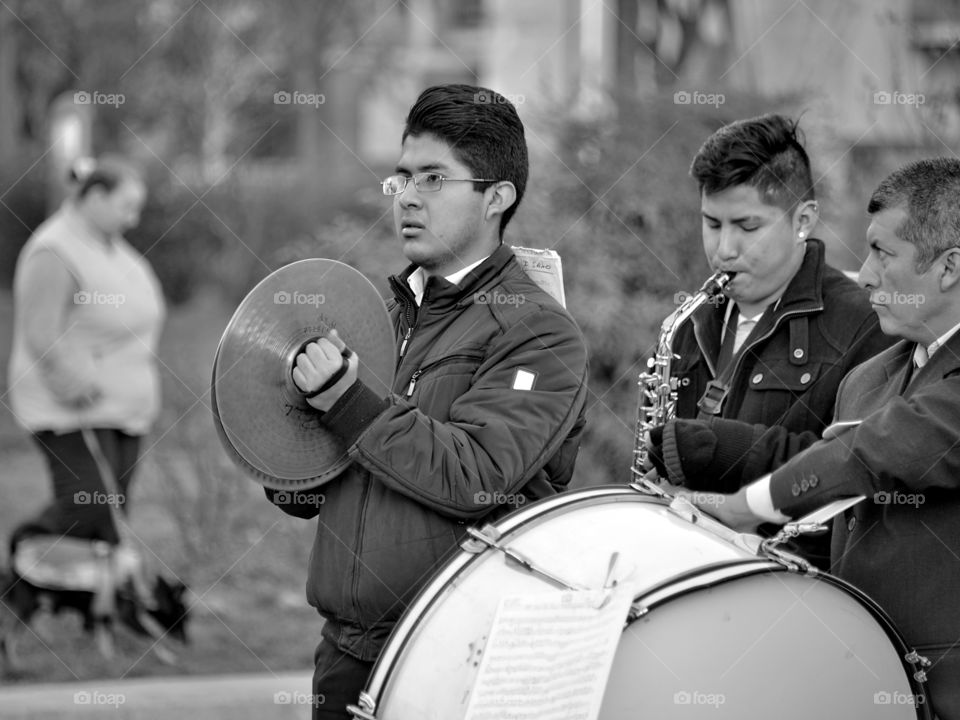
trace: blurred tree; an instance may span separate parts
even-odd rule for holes
[[[17,90],[16,61],[19,51],[18,32],[14,26],[16,22],[15,14],[19,8],[18,0],[10,0],[10,12],[0,12],[0,100],[0,164],[10,163],[15,155],[19,138],[18,130],[22,117],[22,106],[20,94]]]

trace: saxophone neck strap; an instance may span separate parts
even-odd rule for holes
[[[698,407],[702,415],[718,416],[721,414],[723,403],[726,398],[729,389],[725,378],[720,378],[711,380],[707,383],[707,387],[704,393],[698,401]]]

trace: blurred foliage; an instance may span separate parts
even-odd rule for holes
[[[46,217],[45,200],[45,180],[42,167],[26,157],[20,157],[10,162],[0,164],[0,184],[5,190],[0,196],[0,287],[8,287],[12,281],[16,259],[22,246],[33,231]]]

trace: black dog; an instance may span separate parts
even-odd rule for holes
[[[114,623],[120,623],[138,635],[154,640],[153,651],[162,661],[172,664],[176,661],[175,655],[158,641],[167,636],[186,644],[188,640],[186,632],[188,609],[184,602],[186,586],[179,582],[169,583],[160,576],[156,577],[149,598],[146,602],[137,595],[129,579],[114,588],[114,597],[108,614],[97,604],[94,592],[83,590],[54,589],[38,586],[11,571],[6,573],[0,572],[0,657],[8,671],[15,672],[18,668],[15,645],[19,634],[27,628],[37,611],[42,609],[53,614],[66,610],[75,610],[83,616],[83,628],[94,636],[101,654],[109,659],[113,656],[113,639]]]

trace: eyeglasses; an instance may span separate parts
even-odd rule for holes
[[[392,196],[400,194],[406,189],[408,182],[412,179],[417,190],[423,192],[437,192],[441,190],[444,182],[497,182],[496,180],[475,178],[447,178],[437,172],[423,172],[411,176],[401,175],[393,175],[382,181],[382,191],[384,195]]]

